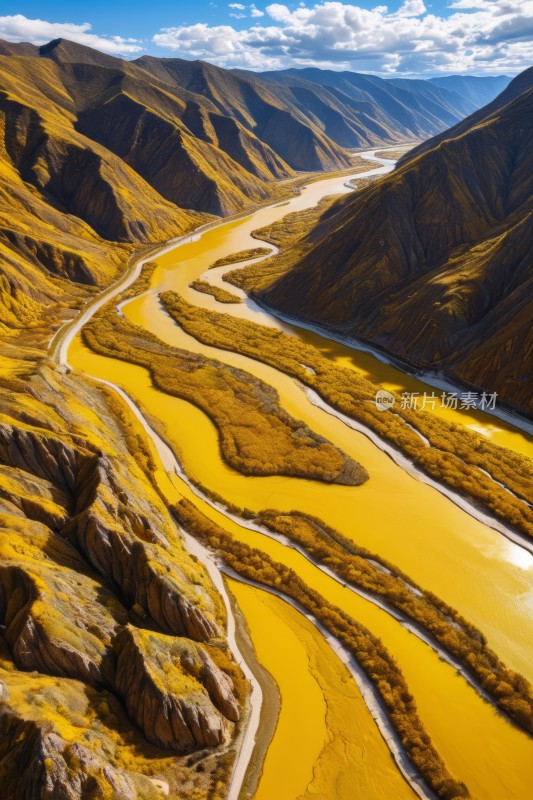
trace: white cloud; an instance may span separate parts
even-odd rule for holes
[[[234,3],[229,3],[227,7],[234,10],[229,15],[229,17],[237,19],[244,19],[249,16],[252,18],[259,18],[264,16],[264,12],[260,10],[252,3],[251,5],[247,6],[241,3],[236,2]]]
[[[317,0],[311,8],[302,3],[298,6],[275,2],[265,7],[266,17],[260,22],[255,20],[247,30],[237,30],[231,25],[210,26],[205,24],[164,28],[152,38],[155,44],[190,58],[203,58],[228,67],[239,66],[254,69],[273,69],[294,66],[314,65],[399,75],[501,72],[517,72],[533,63],[533,0],[452,0],[448,17],[428,12],[423,0],[405,0],[395,13],[383,4],[370,9],[336,0]]]
[[[8,16],[0,16],[0,38],[12,42],[28,42],[38,45],[47,44],[51,39],[64,38],[91,47],[112,55],[126,55],[139,52],[144,49],[136,39],[113,36],[105,37],[90,33],[92,27],[90,23],[77,24],[73,23],[53,23],[37,19],[30,19],[20,14]]]
[[[397,16],[402,17],[416,17],[420,16],[426,12],[426,8],[423,0],[406,0],[400,8],[396,13]]]

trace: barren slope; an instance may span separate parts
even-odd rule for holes
[[[432,142],[409,154],[395,172],[347,200],[340,201],[324,216],[305,244],[296,247],[291,269],[261,293],[268,304],[370,342],[420,368],[442,370],[460,381],[500,393],[500,400],[523,410],[533,409],[531,373],[533,341],[531,337],[532,293],[531,263],[533,196],[533,69],[516,78],[496,102]]]

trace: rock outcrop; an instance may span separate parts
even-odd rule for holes
[[[150,778],[142,774],[142,758],[126,767],[120,765],[120,750],[124,743],[107,721],[114,715],[124,724],[123,711],[111,695],[103,701],[96,692],[75,681],[60,682],[56,679],[36,674],[32,676],[0,670],[0,771],[2,775],[2,796],[9,800],[42,800],[47,797],[62,800],[79,800],[86,797],[111,797],[123,800],[159,800],[163,797]],[[52,718],[47,709],[54,706]],[[139,736],[134,744],[142,746]],[[92,726],[98,719],[98,725]]]
[[[139,465],[150,463],[141,440],[118,427],[114,406],[109,406],[100,392],[79,379],[43,368],[20,390],[16,380],[9,391],[0,386],[0,399],[4,413],[0,418],[0,736],[0,768],[6,800],[49,796],[70,800],[81,797],[161,798],[159,787],[170,782],[178,797],[182,789],[204,798],[215,764],[209,754],[231,746],[245,691],[225,640],[225,608],[202,565],[188,554],[169,513]],[[200,750],[207,766],[200,772],[191,771],[178,754]],[[163,765],[163,785],[152,779],[154,759]]]
[[[220,746],[227,738],[233,728],[229,723],[239,720],[239,711],[230,680],[216,665],[207,650],[185,639],[170,638],[151,632],[141,631],[130,626],[122,630],[115,643],[117,663],[116,688],[123,697],[129,714],[149,741],[167,749],[186,752],[199,748]]]

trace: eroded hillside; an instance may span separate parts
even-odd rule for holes
[[[501,401],[525,411],[532,408],[531,380],[531,276],[530,272],[532,204],[533,73],[531,69],[514,80],[497,101],[447,133],[405,157],[397,171],[331,208],[304,242],[300,240],[286,257],[281,275],[258,290],[264,303],[370,343],[423,369],[439,370],[466,384],[498,392]]]
[[[165,507],[146,476],[153,467],[150,452],[116,396],[92,387],[82,379],[42,366],[28,382],[2,379],[0,433],[0,612],[2,627],[2,693],[0,767],[6,797],[41,796],[45,790],[69,799],[92,794],[133,798],[162,797],[157,780],[170,784],[172,797],[182,790],[203,798],[219,778],[225,781],[246,689],[225,641],[226,611],[203,566],[189,555]],[[201,753],[201,772],[192,767],[197,761],[188,754]],[[119,417],[128,426],[125,439]]]

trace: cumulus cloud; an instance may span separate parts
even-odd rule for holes
[[[73,23],[53,23],[38,19],[30,19],[18,14],[9,16],[0,16],[0,38],[12,42],[28,42],[38,45],[43,45],[53,39],[64,38],[99,50],[112,55],[126,55],[136,53],[143,49],[138,40],[116,36],[99,36],[90,32],[92,27],[90,23],[77,24]]]
[[[405,0],[396,12],[383,4],[370,9],[337,0],[318,0],[311,8],[302,3],[298,6],[275,2],[265,8],[265,18],[259,22],[254,19],[250,27],[240,31],[231,25],[211,26],[205,23],[164,28],[152,38],[155,44],[190,58],[202,58],[229,67],[247,67],[253,69],[271,69],[310,65],[375,72],[394,75],[437,74],[464,72],[516,72],[530,65],[533,60],[533,0],[453,0],[447,17],[429,12],[423,0]],[[246,6],[247,14],[255,6]]]
[[[253,4],[247,6],[241,3],[236,2],[234,3],[229,3],[228,7],[234,11],[228,15],[231,17],[237,19],[244,19],[248,17],[255,18],[263,17],[266,14],[255,6],[257,5]]]
[[[402,17],[416,17],[420,16],[425,13],[426,9],[425,5],[423,0],[406,0],[400,8],[396,13],[397,16]]]

